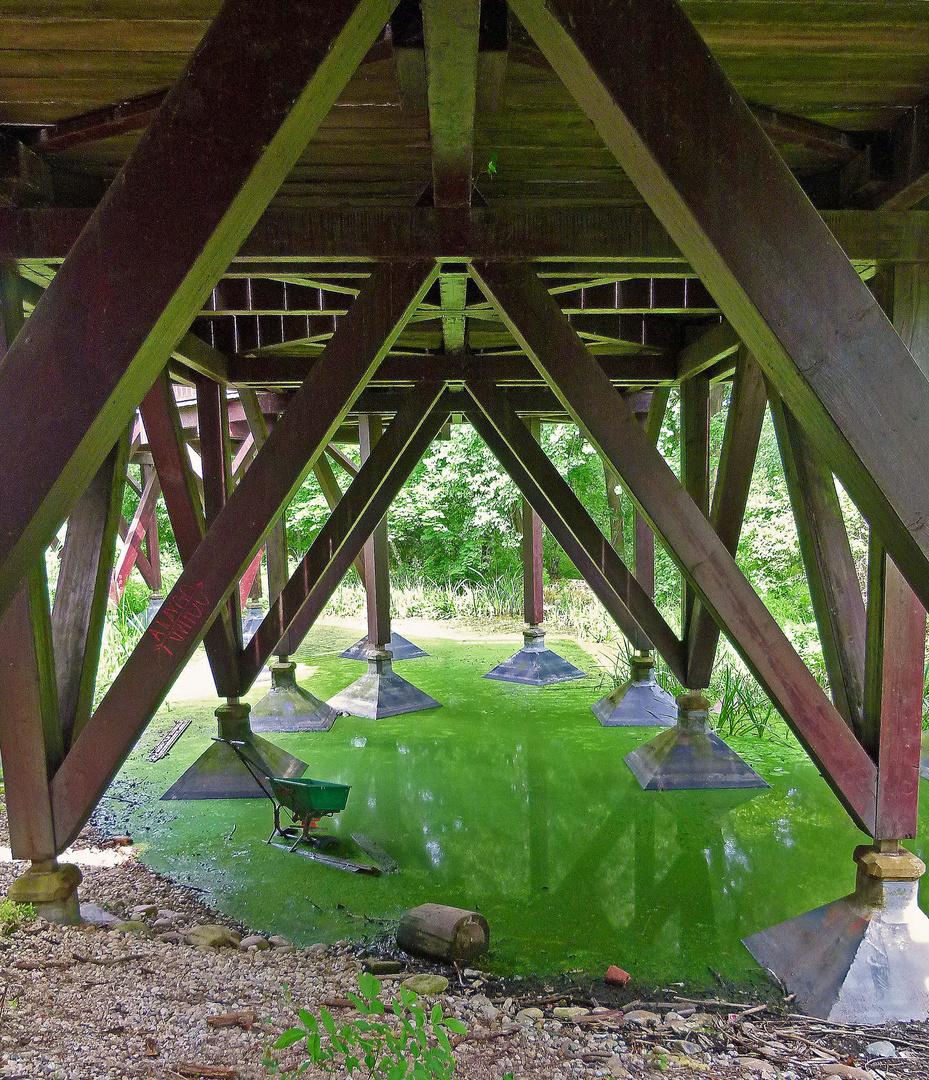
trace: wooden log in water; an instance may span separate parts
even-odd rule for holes
[[[401,919],[397,934],[398,945],[407,952],[440,960],[450,963],[471,961],[486,951],[489,945],[489,926],[484,916],[477,912],[436,904],[424,904],[405,913]]]

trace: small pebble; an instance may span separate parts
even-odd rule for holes
[[[893,1044],[885,1040],[878,1040],[866,1046],[865,1051],[866,1055],[872,1057],[889,1058],[893,1058],[897,1056],[897,1051]]]

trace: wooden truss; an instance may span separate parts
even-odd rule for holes
[[[905,259],[928,227],[866,229],[859,214],[819,217],[674,0],[602,6],[567,0],[512,0],[510,4],[652,210],[497,214],[473,205],[474,105],[481,88],[478,4],[465,2],[453,26],[439,2],[423,2],[425,95],[432,131],[431,206],[392,212],[267,210],[270,199],[391,14],[390,0],[228,1],[96,211],[0,211],[3,254],[36,277],[63,258],[43,296],[6,281],[6,354],[0,369],[0,407],[22,438],[0,444],[0,609],[9,705],[0,728],[14,855],[50,859],[72,841],[200,641],[204,640],[220,696],[241,697],[273,651],[287,655],[304,636],[450,412],[467,415],[635,647],[657,649],[685,688],[707,687],[721,629],[754,672],[858,825],[877,839],[913,836],[929,557],[926,377],[850,260]],[[809,672],[734,561],[766,400],[771,399],[832,687],[831,700]],[[185,570],[95,711],[93,688],[134,410],[139,407],[155,462],[129,536],[145,533],[157,484],[165,499]],[[654,532],[686,580],[683,633],[677,636],[652,602],[647,554],[633,574],[550,463],[522,417],[554,412],[575,421],[635,502],[642,539]],[[354,260],[343,285],[326,289],[271,280],[278,341],[262,341],[260,316],[216,282],[235,257],[249,283],[260,259]],[[724,315],[690,342],[675,327],[643,321],[660,289],[638,310],[617,264],[637,261],[659,282],[660,266],[686,260],[709,290],[682,290],[670,309]],[[287,576],[281,513],[311,469],[329,493],[332,515],[293,575]],[[352,412],[394,415],[344,494],[338,495],[323,453]],[[237,587],[267,543],[272,606],[252,641],[243,648]],[[871,526],[872,554],[867,605],[856,581],[834,479],[842,482]],[[657,424],[671,384],[681,384],[684,454],[680,480],[656,450]],[[713,497],[707,445],[710,383],[734,374],[732,400]],[[192,475],[171,382],[178,375],[196,385],[203,498]],[[254,339],[245,350],[190,332],[209,300],[211,313],[254,322]],[[251,462],[235,483],[229,443],[228,385],[239,387]],[[61,569],[69,588],[50,612],[42,554],[65,519],[70,523]],[[588,278],[572,308],[572,284],[547,285],[565,258],[587,259]],[[617,386],[659,388],[653,417],[643,426]],[[482,321],[504,328],[516,347],[479,350],[471,338]],[[394,348],[425,322],[439,326],[441,351]],[[269,385],[288,391],[270,432],[253,388]],[[888,312],[919,355],[922,321],[901,302]],[[20,412],[36,418],[33,428],[13,425]],[[35,309],[19,334],[24,302]],[[597,307],[606,286],[612,307]]]

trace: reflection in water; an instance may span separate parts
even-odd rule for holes
[[[596,685],[566,684],[538,691],[480,678],[511,646],[446,640],[422,641],[430,656],[415,663],[417,685],[447,704],[440,710],[377,721],[342,716],[330,732],[278,737],[279,744],[310,763],[309,775],[353,785],[347,809],[332,825],[348,857],[359,857],[348,835],[358,831],[376,840],[400,863],[402,873],[375,879],[346,875],[260,844],[269,829],[267,802],[205,803],[145,804],[123,826],[150,844],[145,857],[155,866],[208,891],[213,904],[259,929],[283,933],[302,943],[377,932],[409,906],[431,901],[482,910],[491,924],[494,966],[510,971],[554,971],[616,963],[644,979],[710,982],[710,968],[733,978],[758,978],[757,968],[739,938],[841,895],[854,883],[851,853],[860,836],[800,749],[733,738],[733,746],[774,785],[767,791],[643,792],[621,758],[650,734],[647,730],[601,728],[588,707],[601,692]],[[206,745],[213,731],[212,702],[205,702],[196,722],[169,758],[152,766],[143,756],[161,732],[153,728],[125,770],[159,794]],[[350,679],[353,665],[330,654],[321,661],[311,689],[324,699]],[[319,627],[306,647],[315,658],[353,643],[353,633]],[[558,645],[574,663],[590,662],[575,647]],[[234,840],[225,840],[232,821],[237,824]]]

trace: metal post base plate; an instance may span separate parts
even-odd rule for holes
[[[678,700],[678,719],[675,726],[661,733],[626,756],[625,761],[645,790],[688,790],[750,788],[765,788],[769,786],[742,758],[708,728],[707,703],[700,695],[684,694]]]
[[[428,656],[427,652],[400,635],[392,632],[389,644],[385,647],[390,651],[392,661],[406,660]],[[371,647],[366,636],[340,654],[340,658],[363,661],[367,660],[367,652]]]
[[[524,632],[524,647],[486,674],[484,678],[537,687],[546,686],[587,677],[584,672],[548,648],[544,642],[544,631],[534,628]]]
[[[664,726],[675,725],[677,718],[677,707],[674,697],[659,686],[653,677],[643,680],[629,679],[593,705],[591,710],[603,726]]]
[[[292,662],[270,664],[272,684],[271,689],[250,710],[251,729],[256,733],[283,732],[329,731],[339,714],[337,711],[297,684],[295,678],[296,665]]]
[[[929,1019],[929,919],[917,905],[918,880],[864,880],[861,871],[855,893],[744,939],[744,943],[754,958],[796,996],[796,1006],[807,1014],[836,1023],[863,1025]]]
[[[378,650],[370,650],[368,660],[368,671],[351,685],[329,700],[328,705],[338,712],[371,719],[380,719],[422,710],[440,707],[441,703],[392,671],[390,653]]]
[[[164,800],[226,799],[267,797],[265,793],[231,745],[222,741],[215,741],[185,772],[163,796]],[[260,737],[251,735],[238,749],[247,757],[259,773],[276,777],[291,778],[302,776],[308,768],[306,763]]]

